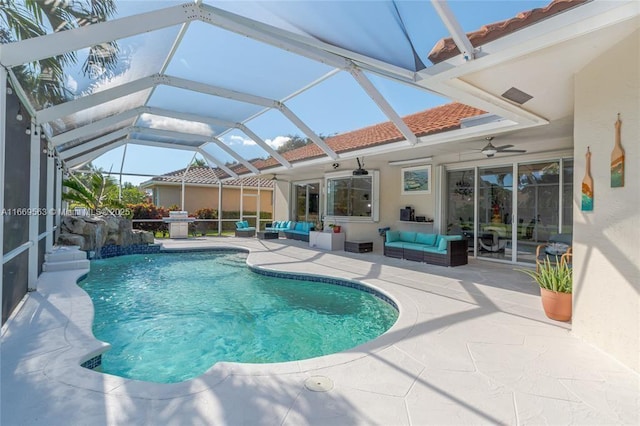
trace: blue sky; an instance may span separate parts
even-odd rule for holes
[[[208,54],[195,50],[196,43],[190,43],[188,39],[210,39],[222,35],[222,30],[198,22],[191,26],[165,73],[230,88],[258,94],[275,99],[280,99],[303,85],[304,81],[312,81],[331,68],[270,47],[266,49],[257,43],[236,35],[226,36],[223,42],[207,49]],[[287,101],[288,107],[318,134],[331,135],[356,129],[387,120],[374,103],[349,74],[340,72],[327,80]],[[465,31],[473,31],[486,24],[513,17],[519,12],[547,5],[548,1],[462,1],[450,0],[449,5]],[[261,109],[232,102],[216,100],[201,95],[188,98],[175,89],[160,85],[152,96],[150,104],[192,113],[205,105],[219,117],[232,119]],[[193,152],[128,145],[123,172],[147,174],[161,174],[185,167],[193,157]],[[372,82],[401,116],[421,111],[450,101],[368,73]],[[303,133],[277,111],[270,110],[247,123],[248,127],[275,148],[285,140],[287,135]],[[138,44],[153,43],[152,56],[139,59],[138,73],[148,75],[151,68],[158,67],[177,33],[177,27],[149,35],[142,35],[133,40]],[[422,29],[416,49],[424,58],[437,40],[448,35],[427,1],[429,29]],[[245,158],[263,157],[268,155],[240,131],[231,131],[220,138]],[[176,4],[171,2],[121,1],[118,5],[120,15],[129,15],[153,8]],[[120,172],[124,146],[99,157],[93,164],[107,171]],[[216,132],[199,123],[179,123],[184,129],[207,135]],[[234,81],[218,81],[224,70],[232,69],[242,82],[243,87],[233,87]],[[143,121],[161,129],[167,121],[156,116],[145,116]],[[122,179],[137,184],[150,178],[127,176]],[[232,159],[215,147],[216,156],[224,161]],[[274,75],[279,76],[280,82],[264,80]],[[414,23],[406,21],[408,28]]]

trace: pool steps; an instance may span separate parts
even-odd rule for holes
[[[45,262],[43,265],[43,270],[48,272],[89,269],[90,262],[88,261],[86,252],[79,250],[79,246],[57,246],[53,248],[52,252],[45,254]]]

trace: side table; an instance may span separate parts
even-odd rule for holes
[[[279,235],[278,231],[258,231],[257,234],[257,238],[261,240],[270,239],[278,239]]]
[[[322,232],[316,231],[310,231],[309,238],[309,246],[313,248],[318,248],[326,250],[342,250],[344,247],[345,233]]]
[[[348,252],[360,253],[371,252],[373,251],[373,241],[345,241],[344,250]]]

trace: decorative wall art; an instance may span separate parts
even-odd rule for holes
[[[431,193],[431,165],[424,165],[415,167],[403,168],[402,171],[402,195],[427,194]]]
[[[587,147],[586,160],[586,164],[585,175],[582,181],[582,186],[581,211],[593,211],[593,195],[593,180],[591,176],[591,154],[590,149],[591,148]]]
[[[611,154],[611,188],[620,187],[624,187],[624,176],[625,156],[625,152],[621,144],[621,124],[620,115],[618,112],[618,118],[615,124],[615,144]]]

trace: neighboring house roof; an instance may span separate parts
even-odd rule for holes
[[[190,184],[218,185],[219,180],[229,177],[225,172],[218,168],[211,168],[207,166],[191,166],[185,177],[185,183]],[[274,185],[272,180],[255,177],[247,177],[238,179],[228,179],[223,182],[223,186],[241,187],[240,186],[256,188],[256,187],[272,189]],[[181,183],[186,169],[184,168],[154,178],[148,181],[143,182],[140,186],[147,187],[164,183]]]
[[[460,128],[460,124],[462,119],[487,113],[476,108],[459,103],[450,103],[403,117],[403,120],[414,134],[418,137],[429,135]],[[328,146],[337,153],[342,153],[400,141],[405,139],[395,125],[391,122],[384,122],[327,138],[325,141]],[[320,157],[327,155],[316,145],[312,143],[281,154],[290,162],[302,161]],[[253,161],[255,167],[262,170],[280,165],[274,158],[270,158]],[[233,171],[240,174],[249,172],[244,166],[240,165],[235,167]]]
[[[485,44],[512,33],[571,8],[590,0],[553,0],[550,4],[542,8],[538,8],[520,13],[513,18],[503,21],[483,26],[479,30],[472,32],[466,34],[473,47],[477,47]],[[456,56],[460,51],[451,37],[443,39],[436,43],[428,56],[432,63],[436,64]]]

